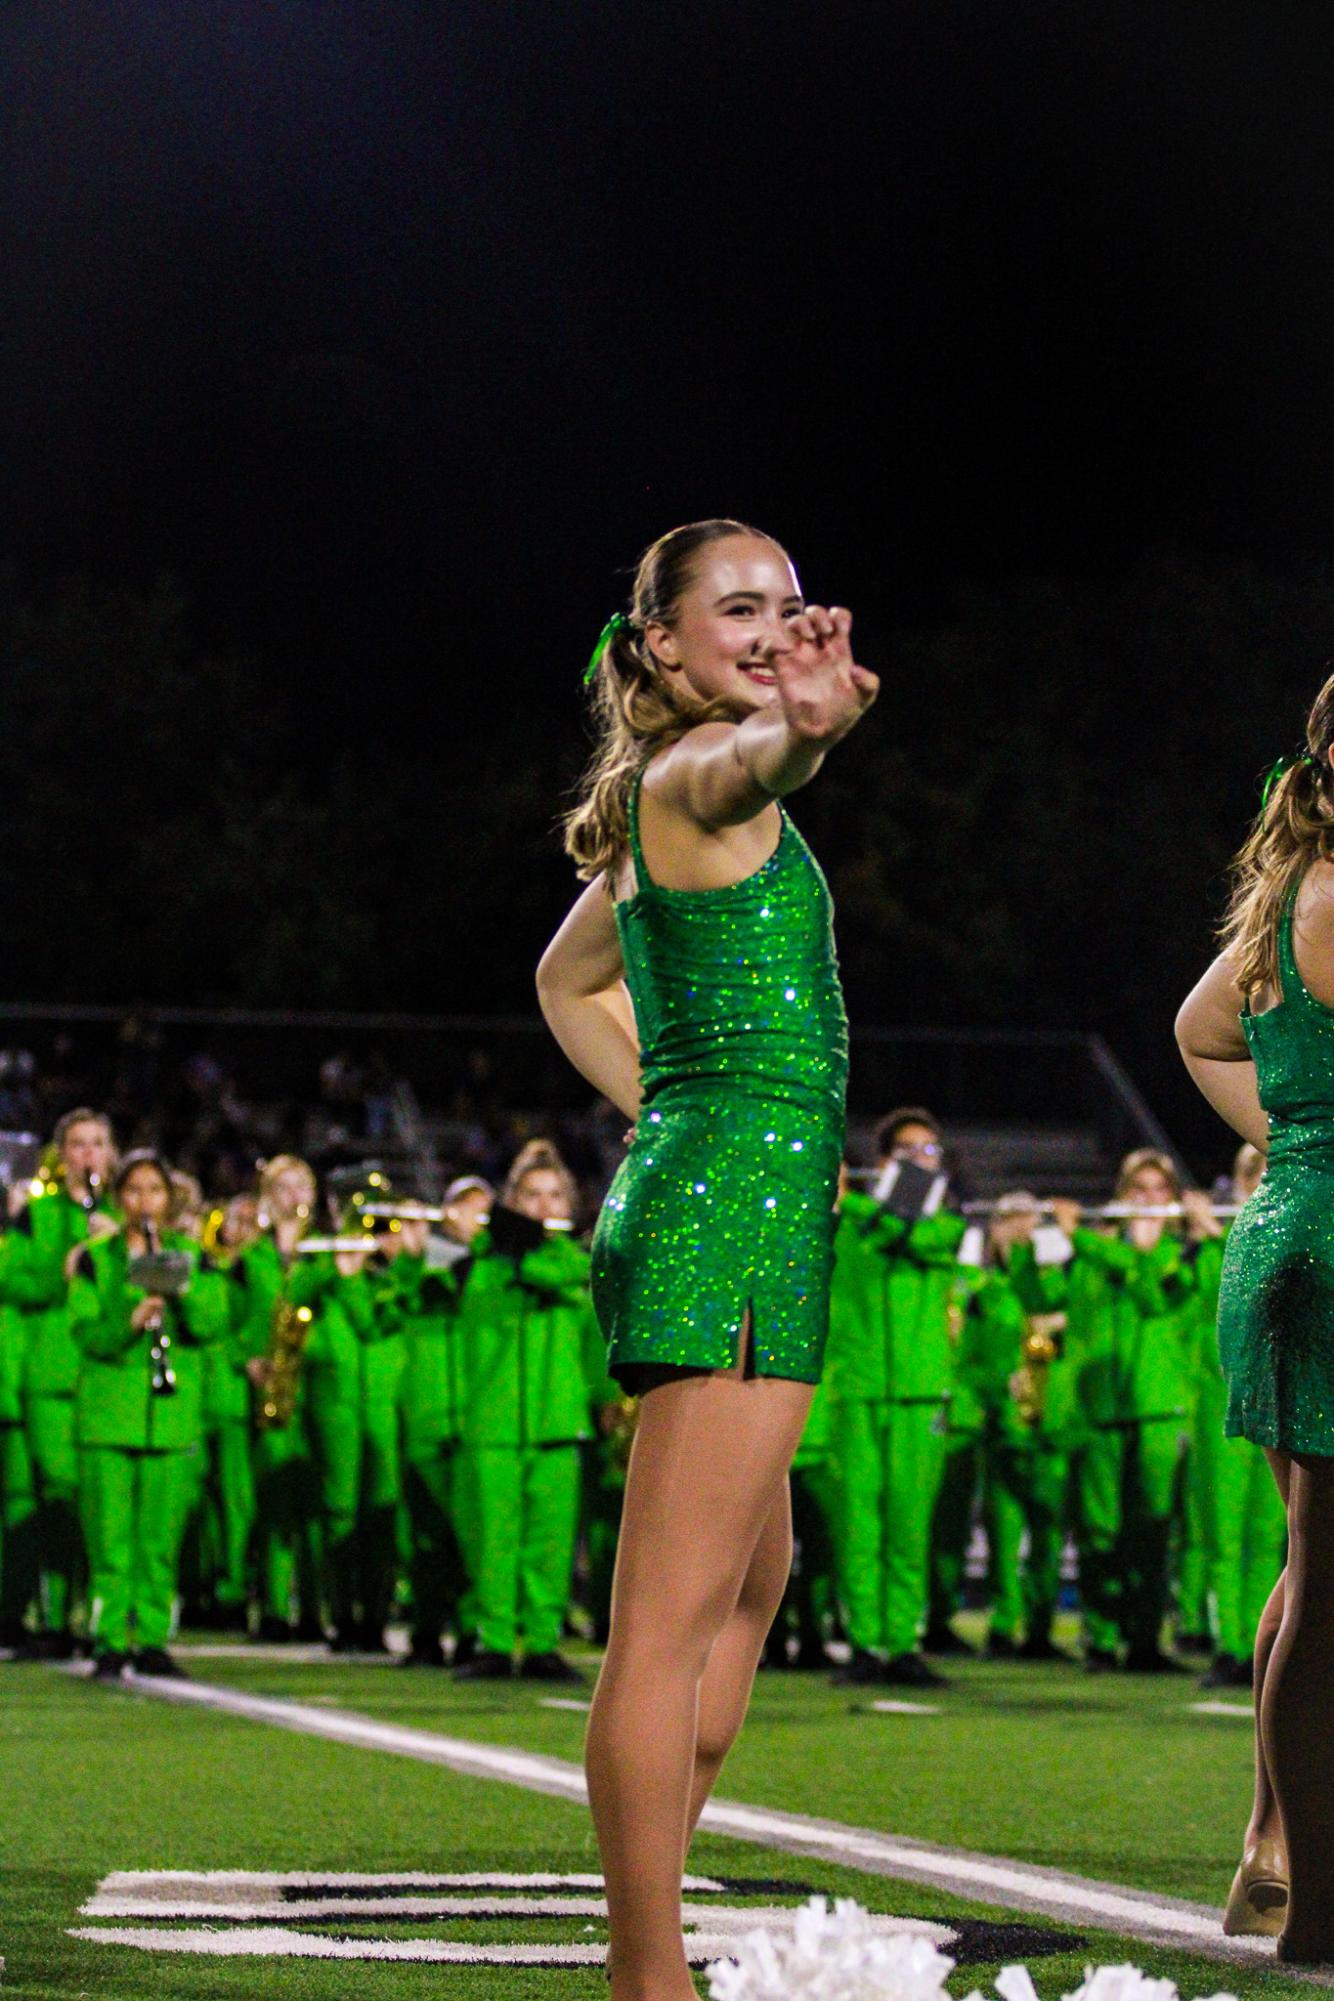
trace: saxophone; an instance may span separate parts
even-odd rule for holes
[[[313,1312],[309,1306],[296,1306],[281,1292],[273,1305],[263,1381],[256,1413],[256,1427],[263,1432],[284,1428],[290,1421],[294,1413],[304,1350],[312,1332]]]
[[[1021,1350],[1020,1366],[1012,1376],[1010,1386],[1020,1421],[1028,1428],[1037,1427],[1045,1414],[1049,1369],[1061,1352],[1059,1336],[1066,1323],[1066,1315],[1058,1313],[1030,1317]]]

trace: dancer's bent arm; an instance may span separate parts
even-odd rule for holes
[[[1262,1153],[1267,1154],[1269,1140],[1268,1117],[1260,1103],[1257,1076],[1239,1020],[1244,1000],[1228,958],[1219,956],[1197,984],[1179,1010],[1175,1034],[1187,1069],[1204,1096],[1227,1123]]]
[[[640,1093],[638,1042],[633,1032],[633,1013],[623,981],[624,968],[607,880],[604,874],[593,881],[579,898],[544,954],[537,971],[539,1001],[547,1023],[567,1057],[594,1088],[618,1107],[633,1124],[639,1113]]]

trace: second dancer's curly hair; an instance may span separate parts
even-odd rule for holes
[[[1232,884],[1228,906],[1220,930],[1220,948],[1231,961],[1239,989],[1248,996],[1279,984],[1278,923],[1289,896],[1314,860],[1334,860],[1334,778],[1328,757],[1334,741],[1334,678],[1331,674],[1317,696],[1307,719],[1305,752],[1277,777],[1232,867]]]
[[[662,536],[646,550],[638,563],[626,626],[615,634],[600,663],[592,690],[599,742],[581,784],[579,800],[564,820],[564,845],[577,864],[580,878],[588,881],[615,864],[628,844],[628,802],[633,782],[651,754],[702,722],[731,718],[724,704],[681,706],[644,636],[649,623],[672,624],[699,550],[712,542],[736,536],[755,537],[781,547],[773,538],[733,518],[716,518],[683,525]]]

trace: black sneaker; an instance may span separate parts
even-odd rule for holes
[[[508,1680],[513,1676],[513,1662],[510,1655],[479,1648],[468,1661],[453,1667],[452,1672],[455,1679],[485,1679]]]
[[[94,1655],[92,1680],[104,1683],[119,1683],[129,1662],[129,1656],[123,1652],[109,1650]]]
[[[882,1683],[894,1686],[925,1688],[937,1688],[949,1686],[947,1678],[931,1667],[919,1652],[906,1652],[893,1657],[884,1664],[879,1678]]]
[[[1019,1650],[1016,1642],[1011,1636],[998,1632],[990,1632],[987,1637],[986,1646],[987,1657],[991,1659],[1014,1659]]]
[[[1086,1647],[1083,1658],[1085,1672],[1092,1674],[1103,1674],[1117,1671],[1119,1667],[1118,1656],[1114,1649],[1091,1647]]]
[[[1133,1648],[1128,1652],[1125,1662],[1125,1670],[1130,1673],[1159,1676],[1184,1675],[1192,1672],[1185,1663],[1177,1660],[1156,1648]]]
[[[373,1625],[362,1627],[357,1634],[358,1651],[373,1655],[388,1655],[392,1652],[382,1628]]]
[[[328,1636],[321,1622],[317,1617],[307,1616],[299,1619],[291,1635],[298,1644],[326,1644]]]
[[[288,1644],[294,1641],[295,1635],[289,1622],[276,1615],[266,1613],[261,1616],[252,1637],[257,1643],[274,1644]]]
[[[793,1666],[800,1671],[822,1670],[829,1664],[822,1639],[813,1637],[800,1641]]]
[[[1027,1637],[1016,1649],[1017,1657],[1027,1661],[1068,1663],[1074,1658],[1068,1652],[1057,1646],[1047,1634],[1037,1633]]]
[[[356,1631],[336,1629],[326,1636],[329,1653],[336,1655],[354,1654],[363,1651],[360,1636]]]
[[[1202,1689],[1251,1689],[1253,1685],[1253,1661],[1221,1651],[1214,1659],[1208,1671],[1201,1679],[1199,1684]]]
[[[407,1669],[421,1667],[443,1669],[447,1666],[444,1650],[440,1642],[437,1640],[433,1642],[424,1641],[412,1644],[408,1652],[403,1656],[400,1664]]]
[[[133,1661],[134,1672],[138,1675],[152,1677],[178,1679],[190,1679],[186,1669],[163,1648],[153,1647],[140,1650],[135,1655]]]
[[[854,1647],[847,1663],[835,1668],[830,1677],[832,1685],[865,1685],[878,1684],[882,1679],[884,1664],[878,1656],[870,1651]]]
[[[543,1681],[584,1684],[586,1676],[556,1650],[526,1655],[519,1668],[520,1678]]]
[[[948,1623],[929,1626],[921,1644],[921,1650],[924,1654],[944,1656],[973,1657],[977,1650],[959,1635]]]
[[[458,1668],[466,1665],[474,1659],[478,1650],[476,1634],[466,1633],[460,1635],[455,1639],[450,1660],[451,1666]]]
[[[66,1629],[46,1629],[36,1634],[27,1636],[25,1643],[15,1650],[15,1657],[22,1660],[37,1661],[67,1661],[75,1658],[76,1644],[73,1634]]]
[[[1184,1631],[1177,1634],[1175,1641],[1175,1652],[1209,1657],[1213,1652],[1213,1643],[1208,1631]]]

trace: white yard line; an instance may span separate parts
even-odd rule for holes
[[[1236,1704],[1213,1700],[1206,1700],[1189,1705],[1190,1713],[1201,1715],[1240,1718],[1248,1722],[1254,1722],[1254,1709],[1252,1705],[1241,1706]]]
[[[1273,1941],[1223,1938],[1218,1912],[1211,1907],[1002,1858],[992,1857],[771,1808],[715,1799],[705,1810],[701,1824],[706,1831],[936,1889],[950,1895],[1015,1910],[1040,1913],[1075,1928],[1103,1930],[1224,1960],[1251,1962],[1273,1961]],[[194,1682],[129,1677],[126,1686],[156,1699],[213,1711],[355,1747],[394,1754],[445,1767],[467,1777],[504,1782],[585,1805],[587,1796],[582,1769],[568,1760],[381,1722],[371,1717]],[[1331,1986],[1334,1976],[1293,1971],[1292,1976]]]
[[[586,1713],[591,1709],[590,1701],[570,1698],[541,1698],[540,1706],[553,1710]]]
[[[901,1715],[937,1715],[941,1712],[938,1706],[891,1699],[878,1699],[869,1704],[872,1711],[879,1713]]]

